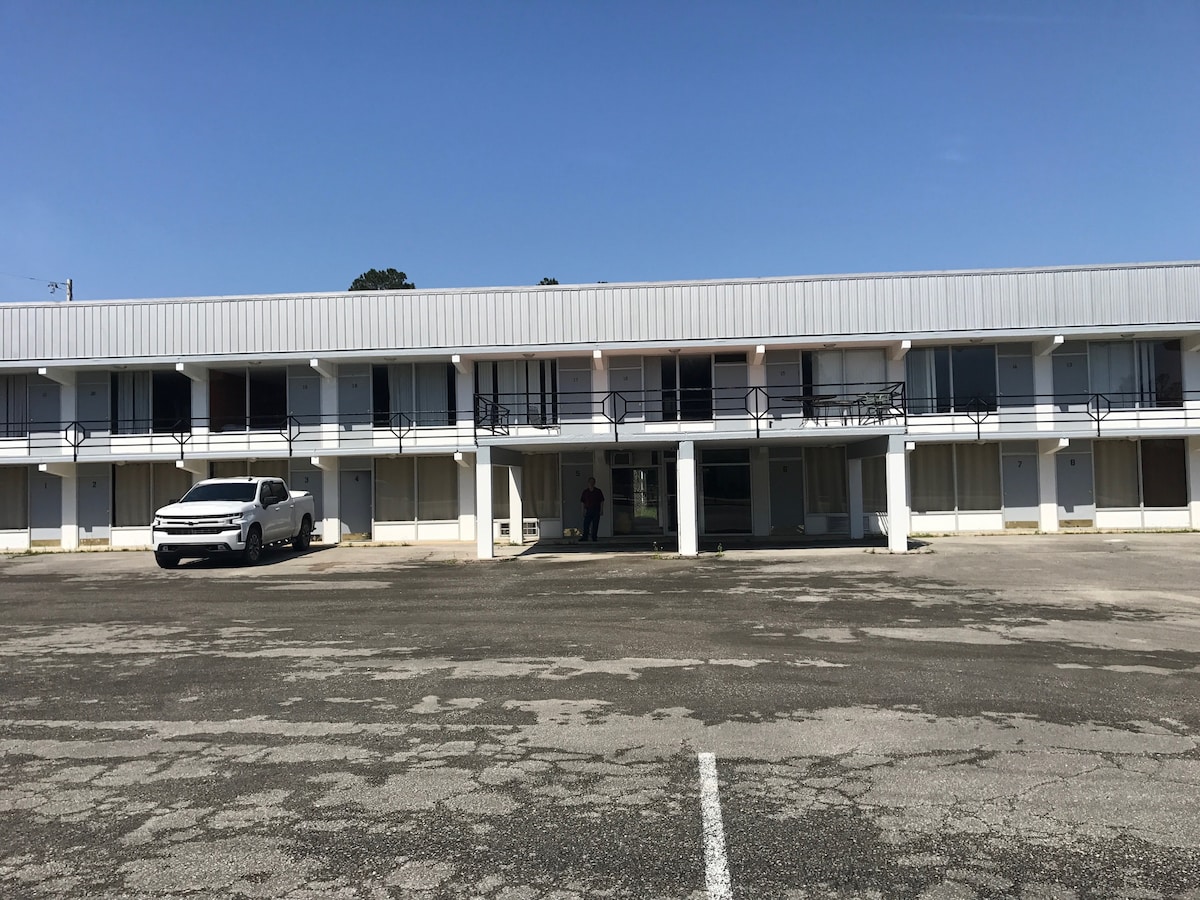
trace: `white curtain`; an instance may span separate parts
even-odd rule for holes
[[[1002,506],[1001,493],[999,444],[956,444],[957,505],[959,510],[1000,510]]]
[[[152,482],[152,509],[158,509],[174,500],[181,498],[190,488],[192,484],[192,477],[190,473],[169,463],[157,463],[152,466],[151,476]]]
[[[415,490],[415,461],[412,457],[377,458],[374,478],[376,520],[386,522],[413,521],[416,517]]]
[[[459,466],[452,457],[446,456],[422,457],[417,460],[417,519],[425,521],[440,521],[457,519],[459,514],[458,493],[458,476]]]
[[[523,458],[522,475],[523,506],[525,515],[531,517],[557,517],[561,515],[560,466],[558,454],[525,454]]]
[[[1138,443],[1126,440],[1095,440],[1093,444],[1094,475],[1095,481],[1095,500],[1097,508],[1137,508],[1141,505],[1138,481]]]
[[[917,513],[954,511],[955,507],[954,472],[954,457],[953,444],[918,444],[909,457],[911,484],[912,510]]]
[[[28,426],[28,381],[25,375],[12,375],[10,376],[0,376],[0,437],[26,435]]]
[[[151,373],[147,371],[117,373],[117,414],[116,433],[135,434],[149,433],[151,424]]]
[[[147,463],[129,463],[114,467],[114,493],[115,497],[114,526],[144,526],[149,524],[153,515],[151,479],[151,465]]]
[[[448,425],[448,385],[446,365],[438,363],[422,363],[415,365],[415,402],[413,406],[413,418],[419,425]]]
[[[845,452],[843,447],[810,447],[804,449],[805,473],[806,477],[805,494],[807,512],[816,514],[841,513],[847,512],[847,481]]]

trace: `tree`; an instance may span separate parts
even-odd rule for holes
[[[381,271],[373,268],[354,279],[349,288],[350,291],[396,290],[415,289],[415,284],[407,280],[407,274],[392,267]]]
[[[557,279],[552,277],[544,277],[538,282],[538,286],[558,285],[559,283]]]

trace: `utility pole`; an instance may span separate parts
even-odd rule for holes
[[[67,294],[66,298],[67,302],[71,302],[73,299],[73,279],[68,278],[66,282],[66,290]]]

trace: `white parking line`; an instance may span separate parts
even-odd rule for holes
[[[726,855],[715,755],[711,753],[699,753],[700,795],[703,829],[706,884],[709,900],[732,900],[731,883]]]

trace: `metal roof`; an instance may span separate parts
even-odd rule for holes
[[[0,305],[0,363],[39,365],[253,357],[475,352],[519,348],[623,347],[842,339],[860,341],[990,333],[1012,335],[1095,329],[1194,328],[1200,325],[1200,261],[1117,265],[696,281],[379,292],[302,294]]]

